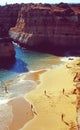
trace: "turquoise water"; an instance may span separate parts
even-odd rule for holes
[[[29,72],[29,71],[33,71],[42,69],[46,69],[52,66],[56,66],[56,65],[60,64],[61,60],[60,62],[60,57],[54,56],[50,54],[41,53],[37,52],[29,51],[31,50],[26,50],[16,46],[15,44],[14,46],[16,53],[16,59],[15,63],[11,66],[5,69],[4,68],[0,69],[0,80],[6,81],[7,80],[12,79],[16,76],[22,73]]]
[[[13,79],[17,76],[21,74],[26,72],[40,70],[40,69],[55,68],[57,66],[61,65],[65,62],[68,61],[68,57],[60,57],[48,54],[40,53],[27,50],[19,48],[20,47],[14,46],[15,47],[16,55],[16,60],[13,65],[6,67],[2,69],[0,69],[0,80],[4,81],[3,83],[7,80]],[[17,81],[17,80],[15,81],[14,79],[13,83],[14,84],[9,85],[8,92],[9,93],[5,93],[4,89],[1,85],[0,90],[0,119],[1,123],[3,123],[4,124],[0,124],[1,128],[2,129],[6,129],[6,121],[10,120],[12,117],[13,116],[12,111],[12,107],[7,104],[6,104],[10,99],[20,97],[25,94],[36,88],[37,86],[36,82],[32,80],[21,80]]]

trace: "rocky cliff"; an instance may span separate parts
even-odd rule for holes
[[[14,47],[12,43],[12,39],[8,37],[4,37],[6,38],[0,38],[0,68],[5,67],[6,68],[7,67],[14,63],[15,61],[15,52]],[[9,64],[10,64],[10,65],[9,65]]]
[[[6,37],[4,38],[0,38],[0,57],[3,57],[1,56],[5,57],[5,56],[10,58],[11,56],[15,56],[15,52],[13,48],[12,39],[10,38]],[[2,49],[3,47],[4,49],[5,50]],[[9,53],[10,53],[10,54],[9,55]]]
[[[12,5],[10,5],[0,6],[0,67],[4,65],[3,64],[5,65],[6,62],[6,65],[10,63],[11,62],[13,62],[15,55],[15,51],[11,40],[8,36],[9,29],[14,26],[15,26],[18,15],[18,12],[20,8],[22,5],[16,4]]]
[[[80,9],[80,5],[70,5],[62,3],[61,3],[57,5],[41,4],[30,4],[22,6],[21,10],[19,12],[17,22],[15,27],[11,28],[9,32],[10,36],[22,46],[24,46],[28,48],[37,49],[48,49],[52,50],[55,48],[66,48],[79,47],[80,45]]]
[[[23,5],[16,4],[12,4],[14,5],[10,5],[0,6],[0,37],[4,37],[8,35],[8,32],[10,28],[15,26],[18,15],[18,11],[21,9],[19,8]]]
[[[15,57],[15,52],[13,48],[12,39],[10,38],[5,37],[7,38],[0,38],[0,59],[2,57],[6,57],[4,58],[8,57],[9,59],[13,57]],[[3,50],[3,48],[4,48],[4,49]]]

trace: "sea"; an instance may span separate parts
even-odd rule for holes
[[[29,92],[37,87],[37,85],[35,81],[31,80],[22,80],[16,81],[14,80],[18,78],[16,77],[20,77],[20,75],[22,75],[26,73],[33,72],[44,69],[56,69],[54,68],[59,67],[67,62],[68,62],[73,59],[76,58],[74,54],[74,56],[69,53],[71,52],[65,52],[67,53],[63,56],[44,53],[36,52],[29,50],[27,50],[16,45],[14,45],[14,48],[16,52],[15,61],[12,65],[5,67],[0,68],[0,82],[4,85],[9,81],[13,81],[14,82],[10,85],[6,87],[8,87],[8,93],[5,92],[5,86],[2,86],[0,84],[0,130],[7,130],[8,123],[9,123],[13,116],[11,106],[10,106],[7,104],[10,100],[17,99],[17,98],[22,96]]]
[[[45,69],[53,68],[58,67],[62,65],[66,62],[68,62],[70,57],[75,58],[80,55],[80,50],[77,50],[77,53],[73,51],[72,53],[68,51],[69,52],[65,52],[65,54],[63,56],[59,55],[49,54],[47,53],[37,52],[25,49],[26,48],[22,48],[16,44],[14,44],[14,48],[16,53],[15,60],[15,62],[11,65],[7,67],[6,68],[6,64],[5,67],[0,68],[0,81],[7,82],[5,81],[13,79],[17,76],[22,75],[20,74],[25,73],[33,71],[33,72],[38,70]],[[76,55],[77,54],[79,55]]]
[[[58,66],[59,66],[64,63],[66,59],[65,60],[61,60],[63,59],[63,57],[57,56],[50,54],[37,52],[29,50],[27,50],[16,45],[14,45],[14,48],[16,52],[15,61],[10,67],[8,66],[7,68],[5,64],[5,67],[0,68],[0,80],[4,82],[8,80],[14,79],[17,76],[23,73],[26,73],[31,71],[35,71],[43,69],[54,68]]]

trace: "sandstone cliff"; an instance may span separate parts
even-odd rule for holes
[[[36,49],[40,49],[44,48],[45,49],[49,49],[53,50],[55,47],[58,48],[66,48],[79,47],[80,45],[80,9],[79,5],[73,6],[66,4],[64,5],[63,3],[58,5],[54,5],[44,4],[46,5],[40,4],[30,4],[22,6],[21,10],[19,12],[17,22],[15,27],[11,28],[9,32],[10,36],[22,46],[24,46],[28,48]]]
[[[0,6],[0,37],[4,37],[8,35],[8,32],[10,28],[15,26],[18,15],[18,11],[21,9],[19,8],[23,5],[16,4],[12,4],[14,5],[10,5]]]
[[[11,40],[8,36],[8,32],[11,27],[15,26],[18,15],[18,11],[19,11],[22,5],[16,4],[12,5],[10,5],[0,6],[0,67],[5,65],[6,63],[6,65],[12,62],[13,62],[15,55],[15,51]]]
[[[12,63],[13,63],[13,62],[15,59],[15,51],[12,43],[12,39],[7,37],[5,38],[0,38],[0,67],[3,67],[5,64],[7,67],[7,64]]]

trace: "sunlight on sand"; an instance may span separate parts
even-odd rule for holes
[[[41,83],[39,84],[37,88],[26,95],[25,94],[25,99],[28,99],[33,105],[37,114],[35,118],[23,127],[21,130],[54,130],[52,129],[59,130],[75,130],[77,129],[76,118],[77,115],[76,110],[76,96],[73,92],[75,88],[75,87],[73,84],[73,76],[71,71],[65,65],[63,66],[62,66],[53,70],[49,70],[41,75],[40,78]]]
[[[79,130],[80,128],[80,127],[77,129],[77,125],[80,125],[79,106],[80,102],[79,98],[80,90],[78,86],[78,94],[76,90],[76,85],[80,86],[79,85],[79,83],[74,82],[75,77],[74,79],[76,73],[79,72],[80,68],[80,63],[78,58],[76,62],[75,58],[73,61],[65,63],[65,65],[61,66],[58,67],[58,68],[46,70],[42,70],[21,75],[22,76],[17,77],[17,79],[13,82],[11,83],[14,83],[13,86],[16,84],[17,85],[17,89],[15,85],[14,90],[19,89],[22,91],[22,88],[26,90],[25,87],[30,87],[26,83],[27,80],[32,80],[36,82],[37,87],[36,87],[27,93],[27,91],[24,92],[22,96],[19,95],[18,97],[14,98],[7,103],[7,100],[0,100],[0,105],[4,105],[6,102],[9,108],[10,107],[11,116],[11,120],[9,121],[7,125],[9,129],[9,130]],[[9,88],[9,91],[11,91],[12,88]],[[10,83],[9,83],[10,85],[12,84]]]

